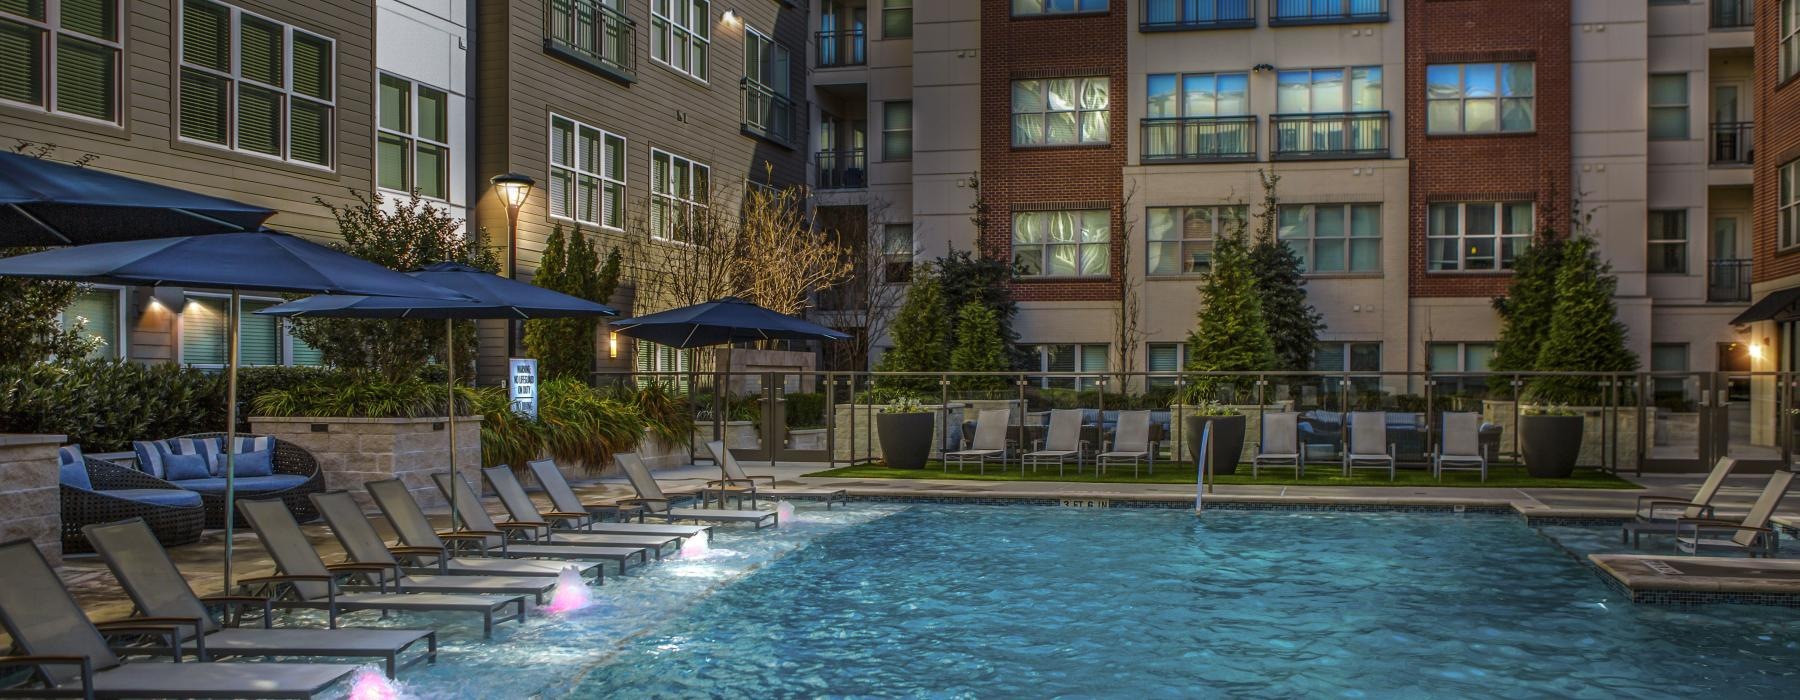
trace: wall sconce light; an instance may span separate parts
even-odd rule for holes
[[[610,331],[608,337],[608,355],[609,359],[617,359],[619,355],[619,346],[618,335],[616,331]]]
[[[727,8],[721,16],[722,23],[729,25],[738,23],[740,19],[735,9]]]
[[[1759,361],[1763,359],[1765,352],[1764,347],[1766,342],[1766,338],[1764,343],[1757,343],[1753,342],[1747,345],[1748,354],[1751,359]]]
[[[1260,63],[1253,66],[1253,72],[1261,73],[1264,72],[1271,72],[1275,71],[1275,67],[1271,64],[1265,63]]]

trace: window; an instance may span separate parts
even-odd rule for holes
[[[1778,231],[1780,247],[1784,248],[1800,244],[1800,158],[1779,167],[1778,212]]]
[[[691,355],[689,351],[644,340],[637,340],[633,349],[634,366],[639,375],[636,380],[640,387],[654,383],[678,391],[685,391],[687,387],[687,374]]]
[[[1683,274],[1687,272],[1687,210],[1651,210],[1649,214],[1648,249],[1648,273],[1674,273]]]
[[[1512,63],[1450,64],[1429,65],[1426,72],[1427,132],[1433,134],[1528,132],[1535,129],[1534,78],[1535,64],[1528,62]]]
[[[1689,138],[1689,100],[1688,75],[1684,73],[1651,75],[1649,81],[1649,138],[1656,140],[1685,140]]]
[[[1109,142],[1109,79],[1103,77],[1016,80],[1012,83],[1013,145],[1018,146],[1056,146],[1082,144],[1104,144]]]
[[[1102,374],[1108,370],[1109,361],[1108,356],[1109,346],[1104,344],[1044,344],[1028,347],[1034,353],[1038,370],[1047,373],[1071,373],[1078,372]],[[1045,388],[1053,388],[1083,390],[1096,387],[1101,377],[1047,377],[1040,377],[1040,385]]]
[[[695,218],[708,204],[710,192],[710,170],[708,166],[656,149],[652,149],[651,194],[651,236],[662,240],[685,242],[689,240],[689,230]]]
[[[1187,352],[1186,343],[1147,343],[1146,348],[1146,371],[1152,373],[1179,373],[1185,365]],[[1163,387],[1174,386],[1179,377],[1173,376],[1153,376],[1147,379],[1149,387]]]
[[[123,290],[115,287],[96,287],[77,296],[74,300],[60,315],[60,322],[65,331],[81,327],[81,336],[99,341],[97,346],[88,354],[88,359],[118,360],[125,356],[124,333],[122,322]]]
[[[1110,213],[1105,209],[1070,211],[1035,211],[1015,212],[1013,222],[1013,257],[1024,277],[1106,277],[1110,275]]]
[[[1689,371],[1689,346],[1685,343],[1653,343],[1651,349],[1650,368],[1651,372],[1674,372],[1685,373]],[[1653,397],[1660,404],[1671,401],[1678,402],[1686,401],[1687,376],[1660,376],[1652,378]]]
[[[909,281],[914,263],[913,227],[911,223],[886,224],[883,229],[882,250],[884,266],[882,281],[886,283],[899,283]]]
[[[742,90],[744,99],[743,125],[754,133],[759,133],[783,144],[789,144],[794,138],[794,107],[790,94],[792,72],[790,52],[787,47],[774,41],[754,28],[746,24]]]
[[[626,143],[624,137],[552,113],[550,125],[550,174],[548,190],[550,216],[622,230]]]
[[[651,54],[653,58],[677,71],[702,81],[707,79],[708,56],[710,45],[710,0],[651,0],[652,19],[651,38]]]
[[[292,338],[285,324],[275,317],[256,315],[256,311],[281,303],[279,299],[243,298],[240,305],[239,328],[239,363],[244,366],[295,364],[318,364],[318,353],[297,338]],[[189,294],[180,317],[180,364],[193,366],[222,367],[228,363],[228,321],[226,314],[230,297]]]
[[[1252,0],[1145,0],[1143,23],[1146,27],[1159,28],[1186,26],[1202,27],[1209,25],[1254,26],[1254,19],[1251,7]]]
[[[1147,77],[1147,106],[1145,117],[1150,120],[1145,123],[1143,153],[1146,158],[1187,158],[1241,155],[1255,157],[1255,119],[1248,116],[1248,75],[1244,73],[1204,73],[1200,74],[1152,74]],[[1218,119],[1228,117],[1246,117],[1241,119]]]
[[[184,0],[181,13],[179,101],[179,131],[181,138],[290,161],[331,167],[334,105],[334,43],[330,40],[211,0]]]
[[[1349,342],[1329,341],[1320,343],[1316,346],[1311,368],[1313,371],[1330,372],[1379,372],[1381,368],[1381,344],[1377,342]]]
[[[0,3],[0,100],[52,112],[114,122],[118,121],[118,102],[121,42],[117,0],[10,0]]]
[[[1533,225],[1534,205],[1530,202],[1431,203],[1428,212],[1429,271],[1486,271],[1511,269],[1517,256],[1528,244]]]
[[[894,101],[883,103],[882,146],[884,161],[911,161],[913,146],[913,114],[911,101]]]
[[[912,37],[913,8],[914,0],[883,0],[882,23],[884,39],[903,38]]]
[[[1470,342],[1442,342],[1428,344],[1427,370],[1432,372],[1455,373],[1483,373],[1489,371],[1494,354],[1494,344]],[[1486,377],[1436,377],[1435,382],[1446,392],[1454,394],[1476,392],[1486,388]]]
[[[1279,71],[1277,78],[1277,114],[1323,114],[1378,111],[1383,109],[1382,69],[1378,66],[1288,70]]]
[[[1201,274],[1209,271],[1214,240],[1229,226],[1242,225],[1246,220],[1246,206],[1151,207],[1146,212],[1147,227],[1146,275],[1161,275]]]
[[[1012,17],[1041,16],[1083,13],[1099,13],[1108,11],[1108,0],[1012,0]]]
[[[1303,269],[1308,273],[1378,272],[1380,268],[1381,230],[1379,204],[1337,205],[1282,205],[1279,210],[1279,239],[1289,244],[1302,257]]]
[[[449,120],[449,100],[446,92],[391,75],[381,74],[379,82],[377,165],[377,180],[380,187],[401,192],[417,192],[422,197],[441,200],[448,199],[450,173]]]
[[[1780,27],[1779,66],[1779,80],[1784,81],[1800,73],[1800,0],[1782,0],[1779,12]]]
[[[545,9],[546,33],[545,48],[586,67],[595,68],[615,79],[628,77],[635,64],[635,25],[623,12],[623,0],[549,0]]]

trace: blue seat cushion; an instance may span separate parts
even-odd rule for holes
[[[202,504],[200,495],[196,492],[179,489],[119,489],[99,492],[109,496],[157,505],[175,507],[196,507]]]
[[[58,452],[59,462],[59,479],[60,483],[85,490],[92,490],[92,485],[79,444],[60,447]]]
[[[251,477],[240,477],[235,480],[235,488],[238,493],[261,493],[286,490],[308,482],[308,476],[292,474],[272,474],[267,476]],[[175,483],[182,488],[204,493],[223,493],[226,487],[226,479],[222,477],[183,480]]]
[[[205,456],[201,454],[171,454],[166,452],[161,455],[162,464],[166,480],[171,481],[206,479],[211,477],[210,466]]]

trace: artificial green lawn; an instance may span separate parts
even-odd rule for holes
[[[1248,466],[1244,466],[1235,475],[1215,475],[1214,483],[1224,485],[1277,485],[1411,487],[1436,486],[1463,487],[1637,489],[1641,486],[1595,469],[1577,469],[1572,476],[1562,479],[1531,477],[1522,466],[1490,467],[1487,482],[1481,482],[1476,472],[1446,472],[1441,483],[1423,469],[1400,469],[1392,482],[1385,473],[1359,469],[1352,477],[1343,477],[1337,465],[1310,465],[1304,478],[1296,480],[1291,470],[1265,471],[1257,478],[1251,478]],[[878,464],[845,467],[812,473],[804,476],[823,478],[926,479],[1115,483],[1193,484],[1197,477],[1192,464],[1158,464],[1154,476],[1146,474],[1134,478],[1131,469],[1110,468],[1105,476],[1096,476],[1091,465],[1079,476],[1071,468],[1063,477],[1052,467],[1021,473],[1016,464],[1005,470],[990,464],[984,475],[972,467],[960,471],[954,468],[945,473],[941,462],[931,461],[924,469],[897,469]]]

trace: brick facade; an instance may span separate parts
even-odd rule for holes
[[[1757,4],[1755,23],[1755,150],[1752,203],[1753,275],[1758,282],[1800,274],[1800,249],[1778,250],[1779,167],[1800,157],[1800,75],[1782,82],[1779,70],[1780,15],[1781,1],[1773,0]]]
[[[981,128],[980,135],[981,191],[986,218],[977,243],[984,255],[1004,259],[1011,258],[1011,215],[1017,209],[1042,209],[1067,202],[1070,208],[1108,208],[1111,213],[1111,279],[1020,280],[1014,283],[1013,296],[1020,301],[1083,301],[1117,299],[1120,257],[1125,242],[1122,205],[1123,175],[1129,131],[1130,84],[1127,71],[1127,9],[1125,2],[1112,2],[1108,12],[1055,17],[1012,18],[1010,0],[982,0],[981,31]],[[1101,146],[1013,148],[1011,131],[1011,81],[1018,77],[1109,76],[1109,144]]]
[[[1565,229],[1571,200],[1571,9],[1568,0],[1512,0],[1504,3],[1475,0],[1406,0],[1406,141],[1410,167],[1409,236],[1409,294],[1414,297],[1490,297],[1504,293],[1510,273],[1427,273],[1427,213],[1430,202],[1529,198],[1536,201],[1539,224]],[[1430,136],[1426,135],[1425,77],[1428,64],[1535,61],[1535,132],[1522,134]]]

